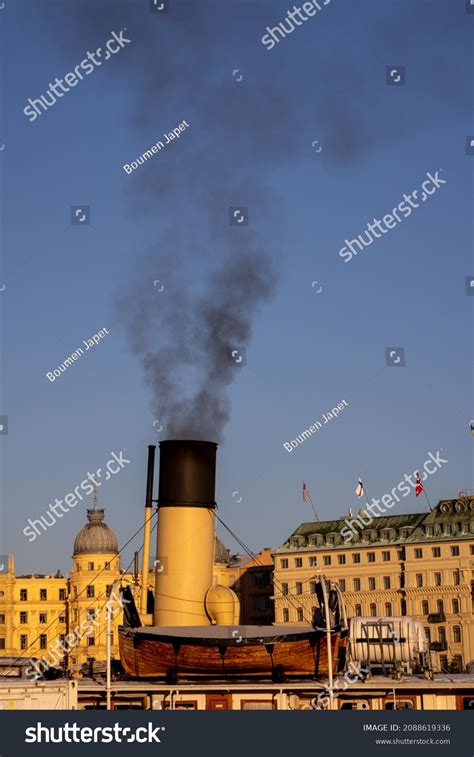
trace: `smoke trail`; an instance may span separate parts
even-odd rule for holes
[[[133,113],[133,123],[146,138],[145,146],[163,118],[155,114],[159,102],[188,120],[191,127],[174,146],[128,179],[127,196],[134,213],[153,213],[161,230],[151,253],[139,256],[134,262],[135,275],[118,301],[117,314],[124,324],[131,349],[142,363],[145,380],[151,391],[153,414],[161,420],[166,436],[220,440],[231,413],[228,388],[241,369],[228,357],[232,348],[249,346],[255,315],[274,290],[277,278],[273,251],[261,243],[251,226],[237,229],[229,226],[229,207],[244,202],[254,217],[278,220],[279,204],[272,191],[258,178],[280,153],[290,157],[288,118],[291,108],[287,95],[257,78],[239,89],[229,70],[222,76],[223,45],[216,34],[216,4],[194,0],[173,5],[173,11],[158,21],[133,5],[113,7],[108,3],[82,7],[76,33],[85,41],[92,29],[128,27],[128,35],[135,40],[135,52],[130,44],[127,68],[122,60],[120,74],[132,80],[138,106]],[[158,276],[167,289],[160,296],[151,284]],[[197,51],[191,67],[187,49]],[[227,20],[238,14],[227,6]],[[125,10],[129,10],[131,21],[124,22]]]
[[[104,39],[111,29],[127,27],[134,44],[107,71],[135,93],[136,106],[131,117],[147,147],[158,124],[163,124],[163,109],[181,114],[169,128],[185,117],[192,127],[170,150],[128,178],[127,199],[135,214],[153,214],[160,229],[152,253],[139,255],[134,263],[135,277],[119,301],[119,310],[129,337],[130,346],[143,365],[145,379],[151,390],[154,415],[164,423],[166,435],[220,438],[231,411],[227,388],[239,371],[228,360],[229,347],[249,345],[255,314],[275,289],[275,251],[260,243],[252,227],[230,230],[224,219],[229,207],[244,199],[253,217],[278,219],[279,203],[260,178],[278,160],[279,166],[293,158],[297,142],[291,134],[297,120],[294,96],[277,85],[278,62],[275,58],[275,86],[255,69],[253,79],[239,89],[223,70],[230,25],[235,38],[245,29],[242,46],[260,45],[259,34],[277,13],[272,3],[173,2],[168,15],[158,20],[146,12],[145,3],[83,1],[70,31],[87,49]],[[381,128],[378,103],[368,73],[357,68],[356,49],[340,50],[334,60],[334,36],[318,35],[316,71],[325,71],[311,95],[328,158],[344,164],[362,157],[387,140],[398,138],[400,116]],[[55,40],[70,44],[57,6],[49,22],[61,26]],[[158,297],[150,282],[157,278],[166,283],[166,291]],[[295,56],[296,33],[280,47]],[[123,162],[133,159],[142,150],[132,150]]]

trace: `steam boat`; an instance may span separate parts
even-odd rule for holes
[[[342,598],[339,591],[326,585],[322,578],[316,586],[320,609],[315,626],[259,626],[239,625],[240,606],[238,597],[228,586],[212,585],[215,532],[215,473],[217,444],[205,441],[173,440],[160,442],[160,467],[158,500],[153,500],[153,487],[155,446],[149,446],[140,613],[129,587],[124,590],[125,624],[118,629],[122,667],[134,678],[163,678],[174,683],[180,678],[206,677],[267,678],[280,682],[287,677],[320,677],[336,671],[342,666],[347,632],[347,619],[341,610]],[[150,598],[143,588],[148,586],[151,525],[154,501],[158,504],[158,519],[153,612],[149,614]]]

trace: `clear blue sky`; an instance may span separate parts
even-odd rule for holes
[[[246,362],[226,389],[232,410],[218,454],[218,513],[252,549],[281,544],[312,512],[300,494],[305,479],[321,519],[331,519],[358,505],[353,493],[360,472],[370,495],[379,498],[440,448],[449,462],[426,483],[432,503],[474,486],[469,420],[473,417],[472,326],[473,297],[466,296],[465,277],[473,274],[472,157],[465,154],[466,137],[474,133],[472,56],[474,15],[466,14],[464,0],[334,0],[268,52],[260,40],[267,25],[275,26],[292,6],[287,2],[171,1],[168,14],[151,15],[148,2],[64,2],[17,0],[1,12],[4,93],[1,124],[2,232],[2,413],[9,416],[9,434],[0,438],[2,474],[1,489],[0,553],[14,552],[18,572],[69,570],[74,536],[85,521],[86,503],[79,505],[30,545],[22,532],[28,518],[36,518],[121,449],[132,462],[98,489],[107,520],[123,544],[142,523],[147,445],[167,437],[152,426],[159,415],[138,356],[130,347],[130,329],[148,350],[172,333],[173,314],[182,306],[193,320],[192,298],[221,299],[212,272],[259,247],[278,273],[274,292],[252,315]],[[374,217],[381,218],[439,168],[448,183],[395,228],[346,264],[338,254],[346,238],[355,238]],[[37,98],[111,36],[125,27],[130,42],[32,123],[22,112],[29,98]],[[349,403],[341,416],[289,454],[283,446],[343,399]],[[191,125],[180,137],[128,176],[122,169],[184,119]],[[111,333],[52,383],[45,376],[103,326]],[[71,226],[69,208],[85,204],[91,207],[91,225]],[[249,206],[249,226],[229,227],[229,206]],[[387,368],[385,347],[405,347],[406,367]],[[405,86],[386,85],[386,66],[405,66]],[[413,495],[403,500],[395,512],[416,512],[425,505]],[[179,371],[189,388],[195,380],[184,359]],[[165,283],[163,293],[152,286],[155,278]],[[124,553],[126,565],[138,540]]]

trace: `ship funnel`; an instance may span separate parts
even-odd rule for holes
[[[183,626],[210,625],[211,621],[206,611],[205,599],[212,582],[215,529],[215,477],[217,444],[213,442],[188,440],[168,440],[160,443],[160,456],[157,535],[154,622],[155,626]]]
[[[160,458],[159,491],[158,501],[159,507],[189,506],[194,507],[215,508],[215,480],[217,444],[213,442],[201,441],[172,440],[160,442]]]

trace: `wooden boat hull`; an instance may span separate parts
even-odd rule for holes
[[[321,632],[297,628],[292,632],[275,627],[242,627],[238,628],[222,626],[196,629],[170,628],[164,629],[155,627],[134,629],[125,627],[119,629],[120,656],[123,667],[129,675],[138,678],[156,678],[173,675],[186,678],[199,677],[247,677],[304,676],[325,676],[329,673],[326,635]],[[331,636],[333,668],[336,672],[340,647],[345,643],[338,632]]]

